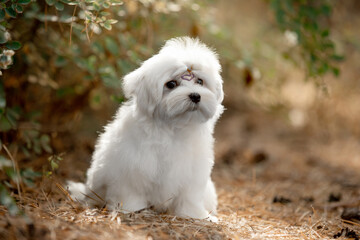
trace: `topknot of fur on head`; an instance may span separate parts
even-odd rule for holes
[[[187,36],[185,37],[179,37],[168,40],[162,48],[159,53],[164,53],[164,54],[168,53],[178,57],[183,58],[191,56],[198,57],[204,57],[204,59],[209,59],[214,60],[210,62],[212,66],[216,72],[221,72],[221,66],[218,60],[218,55],[214,49],[210,48],[199,40],[198,38],[192,38]]]

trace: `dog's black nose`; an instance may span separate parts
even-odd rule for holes
[[[189,95],[189,99],[190,98],[192,102],[196,103],[200,102],[201,97],[200,94],[196,93],[192,93]]]

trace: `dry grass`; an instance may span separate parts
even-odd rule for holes
[[[343,229],[347,229],[360,236],[360,221],[341,219],[344,209],[351,207],[360,208],[360,145],[358,133],[351,131],[358,122],[348,116],[345,126],[338,120],[339,116],[333,112],[346,111],[347,99],[356,95],[348,95],[344,101],[335,98],[338,107],[334,108],[326,101],[320,101],[310,114],[321,114],[326,121],[310,121],[303,129],[293,128],[282,111],[270,113],[251,107],[238,106],[238,102],[231,98],[226,103],[228,110],[220,121],[216,131],[216,162],[213,173],[213,178],[217,188],[219,202],[218,211],[219,223],[212,223],[204,220],[184,219],[164,214],[157,214],[150,210],[130,214],[114,213],[98,209],[87,209],[70,200],[65,192],[58,187],[70,178],[82,179],[88,163],[78,160],[89,157],[82,151],[66,155],[57,175],[50,179],[46,178],[39,182],[36,189],[23,189],[22,196],[14,195],[27,217],[10,217],[5,208],[0,207],[0,239],[227,239],[331,239]],[[342,196],[337,202],[329,202],[330,194]],[[283,199],[282,203],[273,203],[275,198]],[[345,231],[340,239],[344,239]]]
[[[170,239],[333,239],[334,235],[347,228],[360,235],[360,223],[355,220],[347,220],[340,218],[344,208],[355,207],[360,208],[360,164],[358,160],[360,153],[360,144],[357,135],[337,130],[342,126],[340,121],[336,127],[333,122],[319,126],[317,121],[309,122],[308,126],[302,129],[293,128],[281,111],[270,114],[258,109],[238,106],[235,100],[226,103],[228,109],[217,127],[216,162],[213,174],[217,189],[219,201],[218,211],[219,223],[213,223],[204,220],[184,219],[147,210],[131,214],[114,213],[99,209],[87,209],[70,200],[65,191],[58,187],[68,179],[75,177],[81,180],[88,164],[77,160],[83,158],[84,152],[67,155],[61,165],[59,173],[51,179],[46,178],[39,182],[37,188],[22,192],[21,201],[19,195],[14,195],[27,217],[11,217],[4,208],[0,206],[0,239]],[[336,115],[332,115],[331,106],[324,105],[323,112],[336,119]],[[338,202],[328,202],[330,194],[342,196]],[[287,200],[282,203],[273,203],[275,197]],[[351,129],[351,125],[347,125],[346,129]],[[341,105],[341,100],[336,104]]]
[[[284,122],[277,117],[271,117],[255,111],[239,113],[229,111],[222,120],[218,128],[217,163],[214,170],[213,177],[217,187],[219,198],[219,223],[213,223],[204,220],[184,219],[164,214],[158,214],[149,209],[138,213],[126,214],[109,212],[104,209],[87,209],[70,200],[65,193],[56,186],[66,178],[44,179],[37,189],[23,193],[21,205],[28,217],[10,217],[4,208],[0,208],[0,239],[170,239],[314,239],[330,239],[342,229],[348,228],[360,234],[360,222],[343,220],[339,217],[345,207],[360,207],[359,177],[357,170],[318,158],[317,153],[309,150],[313,148],[314,142],[309,139],[308,133],[294,131],[282,126]],[[341,194],[340,202],[327,202],[331,193]],[[289,199],[289,203],[273,203],[275,196]],[[252,130],[246,133],[243,131],[249,131],[248,120],[253,124]],[[318,143],[320,149],[327,148]],[[229,132],[236,132],[232,136]],[[240,136],[244,138],[234,140]]]

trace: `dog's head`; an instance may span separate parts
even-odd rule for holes
[[[187,37],[169,39],[159,53],[146,61],[137,69],[124,77],[123,86],[126,98],[133,98],[140,112],[154,118],[158,118],[166,121],[204,122],[208,120],[214,116],[224,97],[222,86],[222,79],[220,75],[221,68],[216,54],[205,45],[198,40]]]

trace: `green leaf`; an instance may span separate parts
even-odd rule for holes
[[[0,108],[2,108],[2,109],[6,107],[6,96],[3,86],[3,85],[0,81]]]
[[[91,74],[95,74],[97,69],[96,68],[97,59],[95,55],[91,55],[90,58],[89,56],[86,62],[86,68]]]
[[[105,65],[101,67],[100,66],[99,71],[100,77],[105,86],[113,88],[115,88],[119,86],[119,78],[116,71],[114,67],[110,65]]]
[[[3,131],[5,132],[16,128],[17,124],[17,120],[18,120],[20,116],[18,112],[16,112],[16,109],[7,108],[5,113],[1,116],[0,117],[0,132]]]
[[[4,185],[0,183],[0,201],[1,205],[5,206],[8,210],[11,216],[12,215],[16,215],[21,212],[20,211],[17,206],[14,199],[12,198],[6,189]]]
[[[1,155],[0,156],[0,169],[4,169],[4,167],[13,167],[13,165],[12,161],[8,159]]]
[[[285,6],[287,10],[291,13],[295,12],[294,11],[294,6],[293,8],[294,2],[292,1],[283,1],[285,2]]]
[[[114,19],[110,19],[106,20],[111,24],[114,24],[118,22],[118,20]]]
[[[120,68],[121,73],[124,75],[128,73],[132,70],[133,66],[127,61],[120,59],[118,61],[117,59],[117,64],[116,64],[118,68],[119,70]]]
[[[325,49],[334,49],[335,47],[335,45],[331,42],[326,42],[322,44],[322,47]]]
[[[54,170],[58,169],[59,166],[58,163],[54,162],[56,161],[51,161],[50,163],[52,170]]]
[[[279,9],[278,9],[276,13],[276,17],[277,21],[280,25],[285,23],[285,12],[283,10]]]
[[[110,6],[111,5],[107,2],[104,2],[103,5],[104,8],[109,8]]]
[[[41,173],[39,172],[34,171],[30,168],[24,168],[26,169],[22,170],[20,174],[25,178],[30,179],[35,179],[39,177],[41,177]]]
[[[15,18],[16,18],[17,14],[16,12],[13,8],[9,7],[5,8],[5,11],[10,17]]]
[[[120,104],[121,103],[125,101],[124,97],[122,96],[111,95],[111,100]]]
[[[325,62],[321,63],[323,64],[318,68],[318,74],[321,75],[325,74],[328,70],[329,69],[329,65]]]
[[[5,16],[5,10],[4,9],[0,9],[0,22],[2,22],[4,20]]]
[[[17,123],[18,117],[15,112],[8,108],[6,112],[6,118],[14,129],[17,127]]]
[[[68,5],[78,5],[79,3],[79,1],[75,0],[77,1],[71,0],[62,0],[60,1]]]
[[[63,0],[59,0],[62,2],[66,4],[72,5],[76,5],[79,3],[77,1]]]
[[[36,154],[40,154],[42,153],[42,149],[40,143],[38,139],[33,139],[33,148],[32,148]]]
[[[19,4],[26,5],[30,3],[32,1],[30,0],[18,0],[17,3]]]
[[[100,41],[95,41],[97,42],[94,42],[91,46],[92,51],[94,51],[94,53],[101,55],[105,54],[104,53],[104,48],[101,43]]]
[[[34,187],[34,180],[37,178],[41,177],[43,175],[39,172],[36,172],[31,169],[31,168],[27,168],[23,170],[21,170],[20,174],[24,183],[28,186],[30,187]]]
[[[24,178],[22,180],[25,184],[26,186],[31,188],[35,187],[34,181],[32,179],[28,179]]]
[[[59,168],[59,163],[62,161],[63,157],[62,159],[62,154],[58,155],[54,155],[49,157],[48,160],[50,164],[52,172],[53,171],[54,171]]]
[[[108,20],[103,23],[103,27],[107,29],[107,30],[111,30],[112,28],[111,24]]]
[[[12,42],[8,42],[4,45],[9,49],[12,50],[17,50],[21,48],[21,43],[17,41],[10,41]]]
[[[329,16],[331,12],[331,7],[328,5],[322,5],[321,10],[324,15]]]
[[[20,146],[20,148],[23,154],[28,158],[30,158],[31,155],[27,148],[24,146]]]
[[[101,7],[98,2],[93,2],[93,4],[92,4],[94,9],[97,11],[100,11],[101,9]]]
[[[339,76],[340,72],[340,70],[338,68],[334,67],[332,69],[333,74],[337,77]]]
[[[8,33],[6,31],[0,30],[0,44],[3,44],[7,42],[9,37],[7,35]]]
[[[108,12],[102,11],[101,13],[100,11],[100,16],[107,16],[111,14]]]
[[[17,5],[16,4],[15,9],[17,13],[22,13],[23,11],[23,7],[21,5]]]
[[[58,56],[55,61],[55,66],[58,67],[64,67],[68,62],[66,58],[62,56]]]
[[[0,117],[0,132],[6,132],[12,129],[12,126],[6,117],[4,115]]]
[[[48,135],[44,134],[45,135],[42,135],[40,139],[40,143],[43,149],[44,150],[48,153],[52,153],[52,149],[50,145],[50,137]]]
[[[48,5],[53,6],[55,4],[56,0],[46,0],[46,2]]]
[[[2,109],[2,112],[3,110],[6,106],[6,98],[1,96],[0,97],[0,109]]]
[[[60,11],[64,10],[64,4],[60,2],[56,2],[55,4],[55,8]]]
[[[112,6],[121,5],[122,5],[125,3],[121,0],[112,0],[110,1]]]
[[[20,179],[17,173],[14,169],[15,168],[6,168],[4,169],[7,175],[12,181],[16,183],[20,181],[21,181],[21,177]]]
[[[331,59],[335,61],[338,61],[339,62],[344,60],[344,56],[334,54],[334,55],[331,56]]]
[[[106,37],[105,40],[105,45],[107,50],[111,52],[114,56],[118,56],[119,52],[118,44],[117,43],[114,39],[110,37]]]
[[[7,64],[9,61],[9,57],[5,55],[1,55],[0,58],[0,62],[6,65],[7,65]]]
[[[85,15],[86,19],[91,21],[93,16],[93,14],[89,11],[85,11]]]
[[[322,37],[326,37],[329,36],[329,30],[327,29],[323,31],[322,31],[321,35]]]

